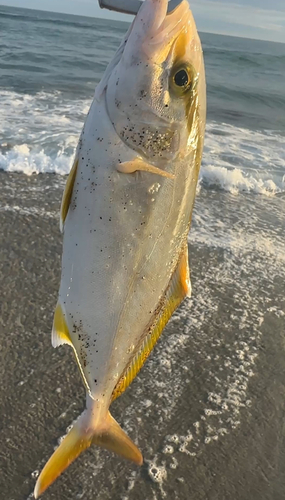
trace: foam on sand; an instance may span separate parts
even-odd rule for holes
[[[235,196],[224,193],[222,197],[217,193],[206,192],[197,199],[192,229],[189,236],[190,248],[190,258],[193,266],[193,251],[196,258],[206,259],[207,265],[202,266],[194,284],[193,298],[185,301],[180,309],[173,316],[161,341],[145,366],[143,379],[139,377],[133,382],[136,386],[132,393],[134,400],[128,408],[126,425],[138,432],[143,421],[153,422],[149,447],[144,451],[148,474],[154,484],[152,488],[153,498],[164,498],[167,489],[166,482],[173,480],[173,476],[178,480],[186,461],[190,468],[194,458],[208,452],[210,447],[241,426],[243,413],[249,414],[252,402],[248,384],[257,373],[257,361],[262,340],[262,326],[268,311],[280,318],[284,312],[272,304],[268,295],[276,280],[285,278],[284,253],[284,243],[280,226],[281,221],[270,199],[265,202],[270,203],[272,214],[276,219],[272,225],[264,224],[260,217],[260,211],[264,204],[261,196],[255,210],[257,215],[245,218],[250,206],[247,195],[241,195],[241,203],[237,204]],[[233,213],[238,222],[233,223]],[[172,432],[164,433],[169,427]],[[219,317],[223,323],[219,326]]]

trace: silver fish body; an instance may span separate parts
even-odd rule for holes
[[[94,443],[116,452],[138,463],[143,462],[140,452],[110,415],[109,407],[113,399],[122,393],[141,367],[174,310],[190,291],[187,245],[187,239],[193,207],[203,147],[206,103],[203,54],[192,15],[186,0],[172,13],[167,16],[167,0],[146,0],[98,87],[81,135],[73,168],[67,182],[61,209],[61,222],[64,234],[61,283],[53,327],[52,340],[54,347],[66,342],[72,346],[87,390],[87,408],[44,469],[36,485],[35,496],[39,496],[82,450]]]

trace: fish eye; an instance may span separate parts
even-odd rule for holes
[[[189,77],[188,73],[186,69],[181,69],[177,71],[174,76],[174,80],[175,84],[179,87],[185,87],[188,85],[189,81]]]
[[[192,67],[186,63],[178,66],[176,65],[172,70],[170,77],[170,87],[174,93],[178,97],[183,97],[186,93],[192,89],[194,80],[194,73]]]

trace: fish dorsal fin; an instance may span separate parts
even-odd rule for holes
[[[131,362],[126,368],[123,374],[113,392],[112,401],[121,395],[126,389],[139,372],[158,340],[164,328],[168,322],[176,308],[178,307],[185,297],[191,295],[191,291],[190,274],[188,260],[188,248],[187,242],[180,256],[178,263],[161,303],[156,315],[138,347],[134,356]]]
[[[64,223],[66,219],[70,204],[73,190],[77,171],[78,163],[78,158],[76,158],[74,162],[70,172],[67,179],[62,199],[61,207],[60,212],[60,229],[63,233]]]

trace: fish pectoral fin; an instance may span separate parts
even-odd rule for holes
[[[40,475],[35,486],[34,495],[36,499],[40,496],[75,459],[92,444],[95,444],[110,451],[117,453],[125,458],[134,462],[138,465],[142,465],[143,461],[141,453],[136,446],[113,418],[109,412],[103,425],[98,430],[81,425],[84,419],[86,423],[86,412],[84,412],[75,424],[48,461]]]
[[[60,213],[60,229],[62,233],[64,228],[64,223],[66,219],[70,204],[72,196],[75,181],[78,165],[78,158],[76,158],[74,162],[70,172],[67,179],[62,199]]]
[[[139,158],[136,158],[136,159],[129,161],[117,164],[116,168],[118,172],[125,173],[129,174],[138,171],[144,171],[156,174],[170,179],[174,179],[175,177],[174,175],[148,163]]]

